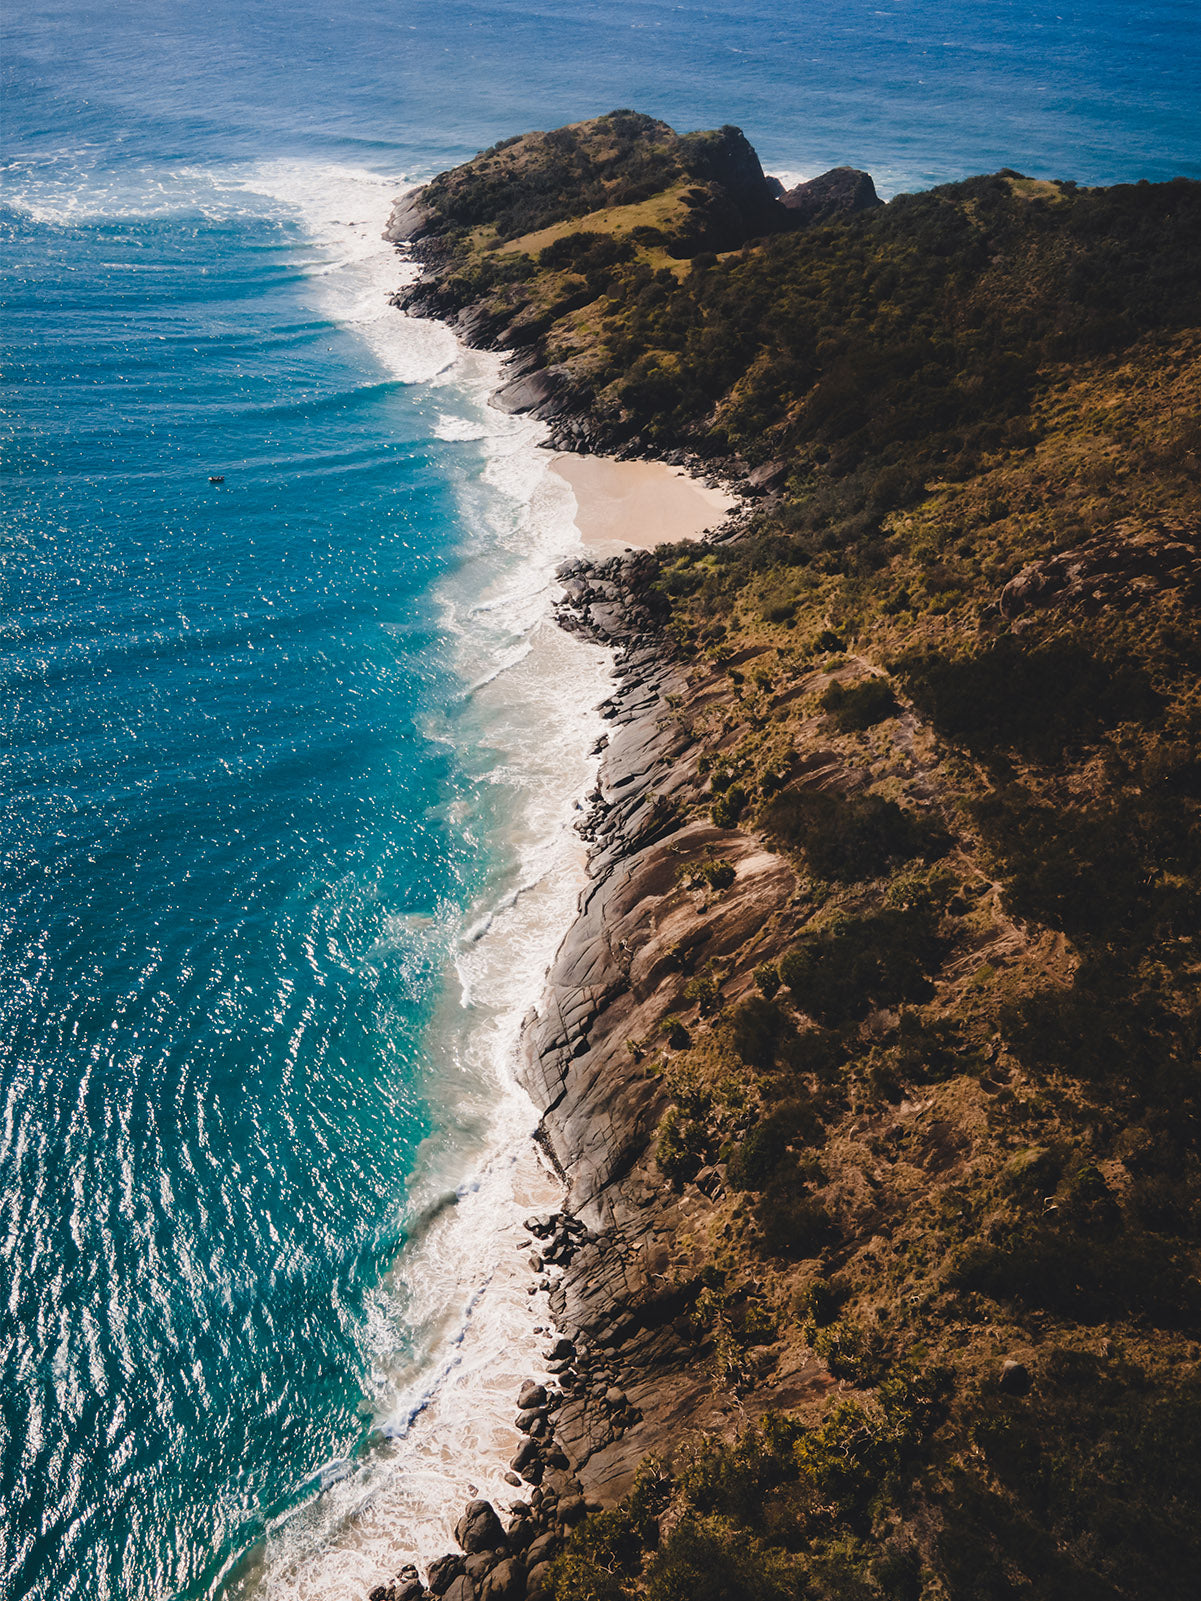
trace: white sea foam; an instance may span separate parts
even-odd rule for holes
[[[474,785],[490,840],[501,834],[504,862],[483,902],[455,936],[454,968],[429,1033],[425,1094],[434,1131],[421,1152],[410,1188],[410,1241],[369,1308],[373,1442],[362,1461],[328,1463],[313,1479],[309,1501],[272,1530],[232,1593],[278,1601],[351,1601],[393,1576],[404,1560],[425,1562],[453,1547],[453,1526],[466,1500],[479,1493],[504,1508],[518,1495],[502,1477],[520,1438],[512,1423],[520,1380],[539,1373],[549,1313],[518,1250],[523,1217],[558,1205],[562,1191],[533,1144],[536,1110],[514,1077],[522,1020],[541,992],[547,966],[571,917],[583,879],[583,851],[573,825],[596,768],[590,752],[603,726],[595,707],[609,689],[609,655],[564,634],[551,620],[554,565],[580,548],[571,491],[548,467],[543,424],[494,411],[486,399],[501,379],[498,358],[460,348],[445,329],[406,318],[386,303],[405,266],[380,234],[394,190],[370,173],[277,164],[243,176],[242,182],[295,208],[313,245],[308,289],[314,308],[360,335],[387,373],[431,385],[431,434],[444,442],[460,527],[460,564],[442,583],[438,597],[464,692],[432,734],[452,741]]]

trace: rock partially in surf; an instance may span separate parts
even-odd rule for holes
[[[544,1407],[547,1402],[547,1393],[544,1386],[528,1379],[523,1384],[519,1394],[517,1405],[519,1410],[523,1412],[535,1408]]]
[[[369,1593],[369,1601],[419,1601],[427,1593],[416,1568],[411,1564],[406,1564],[392,1583],[386,1586],[378,1586]]]
[[[419,201],[415,192],[399,198],[394,204],[383,236],[394,244],[414,241],[424,233],[431,219],[428,211]]]
[[[465,1553],[472,1555],[486,1551],[503,1550],[506,1542],[503,1528],[493,1506],[488,1501],[479,1500],[469,1503],[464,1516],[455,1527],[455,1538]]]

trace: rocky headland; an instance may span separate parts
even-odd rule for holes
[[[564,567],[559,622],[615,651],[615,687],[588,817],[589,883],[525,1032],[523,1073],[566,1192],[563,1212],[527,1222],[531,1280],[548,1291],[557,1332],[515,1404],[514,1504],[466,1508],[456,1554],[374,1591],[373,1601],[563,1601],[1186,1596],[1201,1555],[1201,1281],[1201,916],[1198,433],[1200,185],[1085,191],[1007,172],[880,205],[869,176],[843,168],[784,193],[736,129],[690,136],[624,112],[499,145],[401,204],[391,234],[424,269],[401,303],[511,357],[499,403],[547,418],[556,448],[664,456],[736,486],[744,506],[713,540]]]

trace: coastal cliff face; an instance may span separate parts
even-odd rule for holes
[[[810,1597],[1185,1597],[1201,1561],[1201,1009],[1201,540],[1198,504],[1201,186],[1181,183],[1086,192],[1003,173],[877,206],[867,175],[836,173],[781,198],[735,129],[679,139],[661,124],[620,114],[506,144],[418,192],[394,221],[426,270],[404,301],[516,356],[504,400],[550,417],[560,446],[668,454],[720,473],[745,500],[718,540],[564,569],[561,622],[616,651],[609,737],[588,819],[589,885],[526,1032],[524,1074],[568,1189],[564,1214],[530,1221],[531,1272],[548,1287],[558,1330],[544,1382],[522,1392],[510,1525],[477,1505],[460,1528],[464,1552],[427,1577],[439,1595],[593,1601]],[[390,1593],[422,1594],[416,1573]]]

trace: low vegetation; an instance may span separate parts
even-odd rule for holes
[[[1086,190],[1000,172],[790,232],[757,198],[739,209],[737,141],[685,147],[617,115],[571,131],[550,168],[522,141],[487,156],[476,188],[459,181],[437,245],[462,302],[485,306],[496,339],[559,371],[609,447],[684,450],[738,481],[766,469],[730,540],[659,550],[653,592],[695,695],[680,711],[700,751],[700,784],[678,811],[757,838],[792,861],[799,887],[787,914],[739,965],[681,976],[676,1008],[646,1052],[671,1101],[656,1145],[663,1183],[683,1189],[708,1169],[722,1177],[707,1244],[681,1242],[678,1265],[697,1349],[750,1419],[741,1432],[648,1464],[625,1502],[577,1527],[553,1574],[558,1601],[747,1601],[808,1597],[975,1601],[1191,1596],[1201,1564],[1201,581],[1197,488],[1201,419],[1201,185],[1183,182]],[[770,1364],[800,1341],[831,1383],[793,1416],[770,1410]],[[682,881],[688,893],[738,893],[733,866],[718,853]],[[685,226],[684,179],[704,189],[712,228]],[[567,222],[563,234],[526,251],[521,240]],[[632,222],[628,207],[658,205],[656,224]]]

